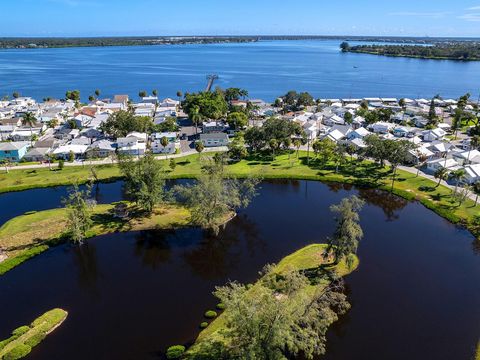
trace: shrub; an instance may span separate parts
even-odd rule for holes
[[[203,322],[200,324],[200,328],[203,329],[207,328],[209,324],[208,322]]]
[[[12,336],[19,337],[24,334],[30,330],[30,327],[25,325],[26,326],[22,326],[16,329],[12,332]]]
[[[31,351],[31,347],[27,345],[21,344],[19,344],[3,356],[3,360],[15,360],[20,359],[28,355]]]
[[[225,308],[225,304],[221,303],[218,303],[216,306],[217,309],[220,310],[224,310]]]
[[[211,319],[217,317],[218,313],[212,310],[209,310],[205,312],[204,316],[209,319]]]
[[[39,332],[35,334],[25,341],[25,344],[31,347],[32,348],[34,347],[44,340],[46,336],[46,333],[42,331]]]
[[[31,215],[37,213],[37,211],[28,211],[23,214],[25,215]]]
[[[179,359],[184,353],[186,349],[185,346],[180,345],[176,345],[168,348],[166,354],[167,359]]]
[[[62,159],[60,159],[58,164],[58,168],[59,170],[63,170],[65,161]]]

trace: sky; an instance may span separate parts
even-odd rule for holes
[[[139,35],[285,35],[359,35],[480,37],[480,0],[403,0],[399,2],[390,0],[243,0],[237,1],[213,0],[15,0],[0,0],[0,36],[116,36]]]

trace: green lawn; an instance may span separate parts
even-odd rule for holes
[[[62,324],[68,314],[64,309],[54,309],[47,312],[32,322],[30,325],[22,326],[14,330],[9,338],[0,342],[0,359],[5,360],[11,360],[23,358],[31,352],[32,348],[39,344],[44,338]]]
[[[326,264],[323,255],[327,245],[323,244],[311,244],[282,259],[275,267],[275,271],[279,273],[283,273],[287,271],[296,270],[304,270],[316,268]],[[201,351],[201,343],[205,341],[226,341],[220,332],[225,325],[225,313],[228,309],[224,312],[211,322],[207,328],[201,331],[194,345],[188,350],[187,358],[195,359],[198,355],[197,351]],[[356,270],[359,264],[358,256],[350,255],[355,257],[352,267],[349,269],[344,258],[340,263],[334,267],[327,267],[327,269],[335,271],[339,276],[345,276]],[[317,285],[311,285],[312,292],[318,287],[324,287],[328,286],[328,281],[322,281]]]

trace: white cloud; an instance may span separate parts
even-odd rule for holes
[[[472,6],[474,7],[470,7],[465,10],[473,11],[480,10],[480,6]]]
[[[480,22],[480,13],[469,13],[471,14],[467,14],[460,16],[457,17],[460,19],[462,19],[466,21],[475,22]]]
[[[414,17],[435,18],[442,18],[450,14],[449,12],[394,12],[387,14],[390,16],[397,16]]]

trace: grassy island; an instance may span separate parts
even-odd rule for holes
[[[0,264],[0,275],[1,275],[32,257],[37,255],[46,250],[51,246],[62,241],[66,226],[67,218],[67,210],[63,208],[36,212],[20,216],[10,220],[0,228],[0,245],[6,252],[8,258]],[[188,225],[190,215],[187,209],[177,206],[162,206],[155,209],[151,216],[133,216],[126,221],[114,216],[115,204],[98,205],[94,208],[92,216],[93,225],[87,234],[88,238],[115,232],[122,232],[157,229],[177,228]],[[136,209],[130,204],[132,211]]]
[[[335,265],[331,265],[331,259],[325,259],[323,255],[328,246],[324,244],[312,244],[295,252],[281,260],[272,270],[275,275],[280,277],[291,271],[298,271],[307,273],[308,271],[321,269],[319,271],[315,271],[315,275],[308,275],[311,282],[304,291],[313,297],[313,294],[326,288],[330,283],[330,276],[327,274],[335,274],[341,277],[345,276],[356,270],[359,264],[358,258],[354,255],[350,255],[353,259],[353,264],[349,269],[344,258]],[[225,311],[215,319],[203,330],[202,330],[193,346],[187,351],[186,356],[189,359],[209,359],[211,354],[205,353],[206,348],[205,344],[224,344],[228,345],[228,339],[222,334],[227,326],[226,319],[229,311],[227,306]],[[266,280],[267,275],[265,275],[252,286],[248,290],[247,296],[255,296],[256,288],[260,286],[261,282]],[[277,296],[280,302],[282,299],[281,295]]]
[[[47,312],[35,320],[29,325],[22,326],[14,330],[9,338],[0,342],[0,360],[13,360],[20,359],[26,356],[31,352],[32,348],[38,345],[47,335],[51,333],[64,322],[68,314],[65,310],[56,308]]]

